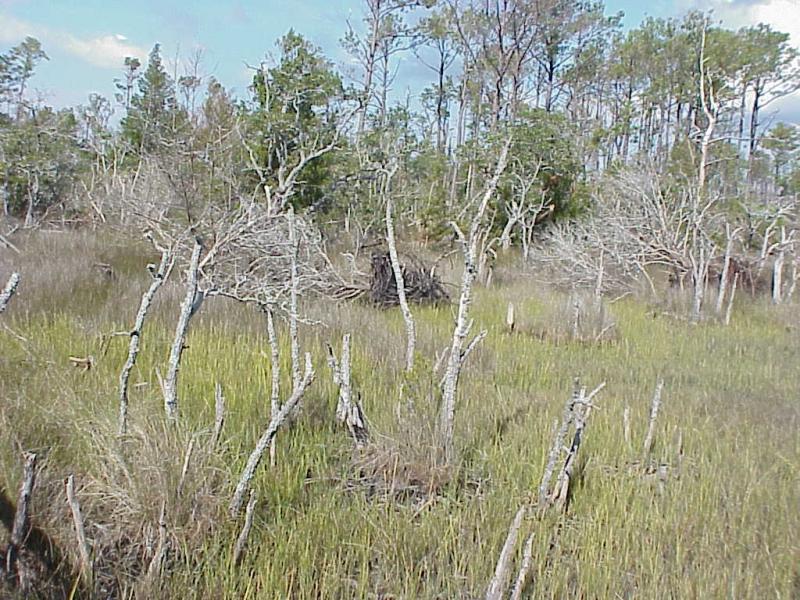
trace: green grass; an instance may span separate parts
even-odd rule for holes
[[[156,371],[165,367],[180,290],[165,288],[144,334],[142,351],[131,382],[132,439],[116,440],[116,382],[126,351],[124,338],[113,338],[106,354],[100,354],[102,334],[130,326],[145,279],[136,274],[135,260],[116,255],[123,276],[112,282],[83,282],[79,296],[55,303],[47,286],[22,287],[0,327],[0,489],[16,490],[20,475],[20,448],[39,450],[45,458],[33,515],[72,556],[77,556],[60,481],[74,471],[91,538],[105,539],[98,525],[153,528],[162,499],[167,499],[176,559],[160,593],[164,598],[482,598],[510,523],[519,505],[535,496],[544,465],[553,420],[559,417],[576,375],[589,387],[606,381],[580,453],[585,464],[566,517],[529,518],[523,531],[534,535],[534,563],[529,591],[532,597],[637,598],[791,598],[800,596],[800,469],[798,336],[785,325],[786,313],[743,299],[729,328],[710,322],[696,326],[658,313],[640,301],[624,298],[609,309],[618,326],[614,342],[600,345],[542,339],[533,333],[558,327],[550,315],[560,299],[523,280],[499,289],[479,290],[472,315],[489,336],[470,358],[460,385],[455,441],[462,457],[453,479],[429,500],[374,495],[357,483],[350,442],[333,421],[336,393],[325,363],[325,342],[338,343],[343,332],[353,332],[353,381],[382,448],[395,448],[398,469],[417,469],[424,480],[437,406],[430,367],[450,336],[454,307],[414,308],[420,339],[417,371],[403,374],[404,337],[400,312],[318,301],[305,306],[306,312],[326,325],[301,327],[303,349],[312,352],[317,375],[297,423],[279,434],[277,467],[262,466],[254,483],[259,501],[249,549],[241,566],[233,566],[232,549],[240,524],[228,521],[225,510],[233,485],[269,414],[269,362],[264,319],[254,311],[222,301],[209,302],[191,329],[180,375],[181,423],[177,431],[164,427]],[[640,453],[656,378],[666,381],[652,462],[669,465],[666,481],[643,474]],[[206,446],[213,417],[214,381],[224,385],[228,411],[221,449],[208,458]],[[195,434],[199,450],[182,499],[174,493],[188,439]],[[505,307],[514,300],[520,327],[513,335],[504,331]],[[67,357],[94,354],[97,367],[87,372],[71,367]],[[624,439],[622,414],[629,407],[633,432],[630,445]],[[288,352],[282,352],[283,384],[288,385]],[[189,497],[202,506],[192,519]]]

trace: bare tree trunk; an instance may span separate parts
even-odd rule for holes
[[[4,312],[11,298],[16,291],[19,284],[20,278],[19,273],[13,272],[2,291],[0,293],[0,314]]]
[[[35,484],[37,455],[33,453],[26,453],[22,481],[18,497],[16,510],[11,530],[11,536],[5,552],[6,566],[6,572],[8,576],[16,576],[19,553],[28,535],[30,528],[30,520],[29,515],[31,498]]]
[[[151,271],[152,279],[151,284],[142,297],[133,328],[130,333],[130,339],[127,359],[120,374],[119,385],[119,397],[120,405],[119,410],[118,431],[120,435],[124,435],[127,430],[128,396],[128,387],[131,371],[135,365],[139,350],[145,319],[151,303],[157,291],[168,277],[174,264],[174,253],[170,250],[163,250],[160,263],[157,271]]]
[[[250,488],[250,484],[260,463],[264,453],[271,443],[280,427],[285,421],[292,410],[297,406],[306,390],[313,381],[314,373],[311,361],[311,356],[308,352],[306,356],[305,375],[297,388],[293,390],[291,397],[284,403],[279,412],[270,422],[250,455],[240,478],[229,506],[229,514],[234,519],[239,512],[245,497]]]
[[[506,167],[511,140],[510,137],[504,145],[497,162],[493,175],[486,185],[479,205],[472,217],[468,238],[464,239],[461,234],[464,257],[464,266],[458,312],[445,374],[440,419],[440,437],[446,462],[452,462],[454,458],[453,436],[456,394],[458,380],[463,362],[462,351],[469,329],[469,310],[472,298],[472,288],[477,274],[476,256],[480,225],[489,202],[495,194],[501,176]],[[455,223],[456,230],[460,233]]]
[[[655,429],[655,425],[658,414],[660,408],[663,385],[663,380],[659,379],[651,402],[651,406],[647,432],[644,440],[643,449],[643,454],[645,459],[649,456],[652,447]]]
[[[396,244],[392,214],[392,200],[390,194],[389,185],[392,177],[398,167],[394,167],[392,171],[387,175],[384,184],[384,192],[386,204],[386,211],[385,220],[387,232],[387,241],[391,263],[395,279],[399,302],[405,324],[407,337],[406,360],[406,371],[413,371],[415,346],[416,340],[414,319],[407,300],[402,269],[399,258]]]
[[[726,246],[723,263],[723,267],[720,280],[715,308],[716,314],[721,314],[724,303],[729,276],[733,244],[738,230],[731,232],[730,225],[726,222]]]
[[[725,326],[729,325],[730,323],[734,301],[735,294],[739,277],[739,273],[737,272],[734,277],[734,278],[729,298],[725,316]]]
[[[267,326],[271,360],[271,394],[270,399],[271,415],[271,419],[275,419],[280,410],[280,402],[279,398],[280,386],[280,366],[278,341],[275,328],[273,312],[270,308],[265,308],[267,320]],[[276,442],[274,439],[270,445],[270,462],[271,466],[275,466],[276,462]]]
[[[785,227],[781,227],[781,243],[779,247],[778,252],[773,264],[772,291],[772,300],[774,304],[780,304],[783,299],[783,271],[785,260],[785,250],[786,238]]]
[[[293,209],[290,207],[287,213],[290,227],[290,243],[292,244],[291,267],[290,307],[289,322],[289,327],[291,350],[291,370],[293,389],[297,388],[300,384],[301,380],[300,369],[300,353],[298,333],[298,288],[299,284],[298,269],[298,262],[299,242],[296,231],[294,213]]]
[[[195,312],[194,308],[198,300],[198,277],[199,263],[202,246],[196,239],[187,274],[186,294],[182,303],[173,343],[171,349],[167,374],[164,385],[164,402],[166,415],[171,420],[177,419],[178,403],[177,393],[178,375],[182,353],[185,347],[186,336],[190,320]]]

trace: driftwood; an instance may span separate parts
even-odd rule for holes
[[[653,398],[652,399],[647,432],[643,444],[643,454],[645,459],[648,457],[652,449],[656,422],[661,403],[661,399],[663,387],[663,380],[658,379]]]

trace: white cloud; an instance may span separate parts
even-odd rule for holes
[[[770,24],[773,29],[790,34],[790,42],[796,47],[800,47],[800,1],[796,0],[678,0],[677,4],[686,9],[696,9],[704,11],[713,10],[713,15],[716,20],[721,20],[724,27],[735,28],[762,23]]]
[[[764,23],[770,25],[773,30],[788,33],[790,37],[789,42],[800,50],[800,0],[676,0],[684,9],[713,10],[713,19],[722,21],[722,25],[732,29]],[[800,124],[800,92],[796,92],[771,104],[768,111],[773,114],[777,111],[777,120],[786,120]]]
[[[16,44],[20,42],[27,36],[42,37],[43,29],[34,25],[7,15],[0,14],[0,43],[5,44]]]
[[[118,68],[123,64],[125,57],[132,56],[143,58],[147,55],[147,50],[127,42],[126,38],[121,35],[108,35],[87,39],[83,39],[67,34],[62,36],[62,41],[61,45],[63,49],[93,65],[105,68]]]
[[[0,13],[0,43],[7,44],[16,44],[20,42],[27,36],[37,37],[43,44],[45,51],[50,47],[57,47],[95,66],[103,68],[120,68],[126,56],[133,56],[143,58],[147,56],[147,50],[132,43],[122,34],[109,34],[91,38],[81,38],[72,34],[31,23]]]

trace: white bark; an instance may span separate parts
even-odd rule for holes
[[[280,411],[280,402],[279,398],[280,388],[280,371],[279,348],[274,322],[274,318],[272,310],[267,307],[266,311],[268,336],[270,348],[271,366],[271,395],[270,397],[271,419],[274,419]],[[276,463],[276,443],[274,439],[270,445],[270,463],[273,467]]]
[[[726,309],[725,320],[725,324],[726,326],[730,324],[732,313],[735,295],[736,290],[739,277],[739,273],[735,273],[730,295],[728,300],[728,304]]]
[[[299,242],[296,231],[294,213],[293,209],[290,207],[287,213],[290,227],[290,242],[292,246],[291,255],[291,277],[289,323],[289,329],[291,349],[291,370],[293,390],[301,384],[300,365],[300,351],[298,333],[298,288],[299,284],[298,263]]]
[[[516,581],[511,594],[511,600],[520,600],[522,597],[522,593],[525,587],[532,562],[533,538],[533,534],[530,534],[527,539],[524,549],[522,563],[520,567]]]
[[[663,385],[663,380],[659,379],[657,383],[653,398],[652,398],[647,432],[644,441],[643,448],[643,452],[645,459],[648,457],[651,451],[654,437],[656,419],[660,408]]]
[[[726,222],[726,245],[723,263],[723,267],[721,275],[715,309],[716,314],[721,314],[727,290],[728,278],[729,280],[733,245],[738,229],[733,232],[730,229],[730,225]]]
[[[386,203],[385,221],[387,233],[387,243],[392,267],[396,283],[399,302],[405,324],[407,340],[406,357],[406,371],[411,372],[413,368],[416,339],[414,319],[406,297],[403,273],[399,258],[396,244],[392,212],[392,201],[389,188],[392,177],[398,168],[396,167],[387,174],[384,184],[384,192]]]
[[[221,384],[218,381],[215,386],[215,424],[210,446],[212,451],[214,450],[219,442],[224,424],[225,418],[225,400]]]
[[[174,264],[174,253],[170,250],[163,250],[158,270],[152,273],[152,282],[142,297],[133,328],[130,333],[130,339],[127,358],[120,374],[119,383],[119,408],[118,431],[120,435],[124,435],[127,430],[128,396],[128,388],[131,371],[135,365],[139,350],[144,323],[151,303],[157,291],[168,277]]]
[[[5,286],[0,294],[0,313],[4,312],[11,298],[16,291],[19,284],[20,278],[20,274],[15,272],[11,274]]]
[[[444,453],[444,460],[449,463],[455,458],[454,454],[453,439],[456,391],[462,364],[462,351],[469,327],[469,310],[472,299],[472,289],[477,273],[476,257],[480,226],[488,205],[495,193],[501,176],[506,167],[511,140],[509,137],[500,154],[493,175],[486,185],[480,202],[472,218],[468,238],[462,240],[464,259],[464,265],[458,311],[445,373],[440,418],[440,438]]]
[[[309,385],[313,382],[314,374],[310,354],[306,353],[305,375],[298,386],[292,393],[291,397],[284,403],[279,412],[270,422],[250,455],[240,478],[229,506],[229,515],[235,518],[240,511],[245,496],[250,488],[250,484],[260,463],[264,453],[271,443],[280,427],[285,421],[291,412],[298,404]]]
[[[519,508],[511,525],[496,565],[495,571],[486,593],[485,600],[501,600],[504,596],[510,563],[520,529],[527,509],[527,504]]]
[[[192,309],[198,292],[198,270],[202,245],[196,240],[187,274],[186,294],[183,301],[176,328],[174,340],[171,348],[167,374],[164,384],[164,404],[167,417],[171,420],[177,420],[178,406],[177,389],[180,364],[182,353],[185,347],[185,342],[190,320],[193,315]]]
[[[772,300],[774,304],[780,304],[783,299],[783,272],[785,260],[786,234],[785,228],[781,228],[781,243],[779,247],[778,252],[773,264],[772,293]]]

